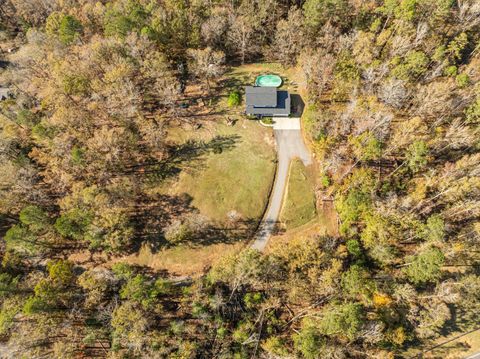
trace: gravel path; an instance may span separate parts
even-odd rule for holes
[[[278,221],[283,200],[284,194],[288,179],[289,166],[292,159],[298,157],[307,166],[312,163],[311,155],[304,143],[301,131],[300,122],[300,118],[274,118],[275,123],[273,127],[275,136],[278,156],[278,160],[276,176],[274,185],[267,210],[251,247],[258,250],[263,251]]]

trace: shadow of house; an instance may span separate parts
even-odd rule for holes
[[[301,117],[305,108],[305,104],[303,100],[299,94],[292,94],[290,95],[291,99],[291,116],[294,117]]]

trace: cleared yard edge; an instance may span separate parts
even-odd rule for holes
[[[281,209],[280,210],[279,220],[285,225],[287,230],[290,230],[301,227],[313,221],[318,220],[317,199],[315,194],[314,185],[315,180],[312,176],[312,173],[309,173],[309,167],[311,166],[306,166],[300,158],[296,157],[290,161],[288,171]],[[290,204],[289,200],[289,196],[291,189],[291,185],[299,185],[298,181],[291,183],[292,175],[297,175],[294,171],[296,165],[301,166],[296,169],[299,170],[301,176],[305,176],[305,180],[307,187],[312,191],[304,194],[309,196],[312,195],[313,203],[313,216],[309,219],[303,223],[294,226],[289,228],[287,224],[288,218],[284,217],[288,214],[283,211],[288,209],[287,205]],[[305,207],[301,206],[296,208],[300,210]],[[297,211],[298,215],[302,215],[301,211]],[[307,203],[301,203],[304,205]]]

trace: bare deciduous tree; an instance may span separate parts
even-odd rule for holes
[[[188,50],[188,54],[190,58],[189,67],[190,71],[198,78],[205,78],[209,92],[210,90],[210,81],[214,78],[218,77],[224,72],[224,68],[225,56],[223,52],[219,51],[215,51],[208,47],[204,49],[192,49]]]

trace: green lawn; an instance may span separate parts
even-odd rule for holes
[[[217,136],[222,136],[232,142],[226,148],[218,147],[203,155],[190,169],[182,171],[177,179],[168,182],[162,187],[170,194],[177,195],[185,193],[192,197],[192,205],[200,210],[201,214],[213,221],[220,222],[226,221],[229,212],[236,211],[242,220],[252,219],[259,220],[263,213],[267,202],[275,171],[275,154],[272,130],[264,127],[254,121],[239,118],[235,126],[228,126],[221,121],[211,122],[196,130],[175,129],[169,133],[169,139],[179,143],[184,143],[189,140],[201,141],[208,143]]]
[[[286,191],[286,198],[281,213],[280,220],[286,225],[287,229],[290,229],[298,227],[314,219],[316,215],[315,196],[313,186],[313,182],[308,175],[304,165],[299,159],[294,159],[291,164],[288,183]]]

